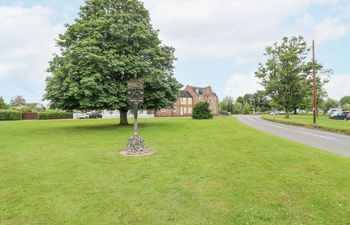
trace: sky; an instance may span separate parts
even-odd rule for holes
[[[241,95],[263,89],[254,75],[259,63],[265,60],[263,55],[265,47],[281,41],[284,36],[300,35],[304,36],[310,46],[313,39],[316,43],[316,58],[326,69],[331,69],[335,72],[326,88],[330,97],[337,99],[350,94],[350,0],[144,0],[145,7],[150,11],[153,27],[160,30],[160,37],[163,43],[175,47],[177,56],[175,76],[183,85],[211,86],[221,99],[227,96],[237,97]],[[41,102],[45,91],[45,78],[50,75],[45,71],[53,54],[58,52],[55,41],[59,34],[64,32],[64,24],[73,23],[78,14],[80,5],[84,4],[84,0],[0,0],[0,96],[4,97],[8,103],[13,96],[23,95],[28,102]]]

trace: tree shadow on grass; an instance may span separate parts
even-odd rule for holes
[[[65,126],[53,127],[47,127],[46,130],[52,130],[72,132],[73,131],[104,131],[119,131],[132,130],[134,125],[130,121],[128,125],[120,125],[116,123],[99,123],[93,124],[89,123],[83,124],[85,123],[77,124],[69,124]],[[161,129],[164,127],[171,127],[176,126],[176,124],[163,122],[158,123],[153,121],[151,122],[140,122],[139,125],[139,129],[146,129],[157,128]]]

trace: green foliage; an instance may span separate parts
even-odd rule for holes
[[[265,87],[266,94],[268,94],[274,103],[284,107],[286,112],[286,117],[288,117],[289,113],[292,109],[309,107],[311,102],[312,88],[312,63],[306,59],[310,51],[303,37],[299,36],[300,37],[284,37],[281,44],[276,43],[272,46],[267,47],[265,55],[267,58],[265,64],[260,63],[259,68],[254,74],[261,80],[261,84]],[[318,73],[317,81],[318,97],[320,98],[325,96],[324,84],[328,82],[328,78],[333,71],[323,69],[322,65],[316,63],[317,75]]]
[[[33,108],[28,106],[27,106],[23,105],[25,106],[13,107],[11,108],[22,113],[30,112],[34,112]]]
[[[209,103],[205,102],[198,102],[193,108],[192,114],[192,118],[195,119],[212,119],[213,117],[213,115],[210,109]]]
[[[123,0],[119,1],[103,0],[88,0],[80,10],[79,15],[74,24],[67,25],[65,33],[59,36],[57,43],[61,50],[60,54],[55,56],[51,62],[48,71],[54,75],[47,78],[46,94],[45,98],[51,101],[54,108],[70,110],[78,109],[85,110],[117,109],[126,112],[130,107],[127,100],[127,82],[132,79],[140,79],[144,81],[145,87],[145,94],[144,101],[141,107],[147,109],[155,109],[166,108],[172,105],[178,97],[178,90],[181,86],[173,76],[174,49],[162,44],[158,37],[158,31],[154,30],[150,22],[150,15],[139,0]]]
[[[341,101],[339,101],[341,105],[350,104],[350,96],[344,96],[344,97],[339,100]]]
[[[323,108],[325,114],[329,109],[333,108],[337,108],[339,106],[339,102],[337,100],[329,98],[328,97],[326,101],[324,101]]]
[[[237,102],[234,104],[233,105],[232,110],[232,114],[240,114],[242,110],[243,105],[241,103]]]
[[[22,113],[14,110],[0,110],[0,120],[21,120],[22,118]]]
[[[249,104],[244,104],[241,111],[241,114],[250,114],[250,113],[252,110],[252,106]]]
[[[350,104],[349,103],[345,103],[347,104],[342,105],[342,109],[345,111],[350,111]]]
[[[7,106],[3,97],[0,97],[0,109],[6,109],[7,107]]]
[[[245,102],[242,96],[239,96],[236,101],[236,102],[241,104],[242,106],[246,103]]]
[[[220,111],[223,112],[231,112],[232,114],[233,103],[234,101],[232,97],[226,96],[220,103]]]
[[[38,113],[38,119],[40,120],[57,119],[72,119],[73,117],[73,113],[69,112],[62,111],[58,110],[49,110],[51,111],[42,112]]]
[[[26,99],[25,101],[24,97],[18,95],[11,99],[10,105],[13,106],[17,107],[24,106],[26,103]]]

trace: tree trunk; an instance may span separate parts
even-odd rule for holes
[[[289,115],[290,114],[289,109],[288,107],[285,107],[285,111],[286,115],[285,114],[285,119],[289,119],[290,118]]]
[[[297,115],[297,108],[295,108],[294,111],[294,115]]]
[[[119,125],[128,125],[127,114],[128,110],[119,110],[120,114],[120,121]]]

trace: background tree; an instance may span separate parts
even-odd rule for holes
[[[343,96],[345,97],[341,98],[339,102],[340,102],[340,105],[350,104],[350,96]]]
[[[232,113],[232,109],[234,101],[232,97],[226,96],[220,103],[220,108],[221,112],[228,112]]]
[[[60,35],[57,44],[60,48],[60,54],[55,55],[48,70],[53,75],[47,78],[46,94],[45,98],[51,101],[52,105],[59,109],[74,110],[96,110],[107,109],[120,111],[120,124],[127,124],[127,112],[130,107],[127,100],[127,82],[132,79],[143,79],[145,86],[145,93],[144,102],[141,107],[145,109],[157,109],[169,107],[176,101],[181,86],[173,76],[174,49],[162,44],[158,37],[157,31],[153,29],[148,12],[139,0],[87,0],[85,5],[81,7],[78,17],[73,25],[66,25],[66,30],[64,34]]]
[[[236,103],[240,103],[243,107],[244,103],[244,98],[241,96],[239,96],[236,101]]]
[[[309,96],[310,83],[312,72],[312,65],[307,60],[307,55],[311,52],[302,36],[297,37],[284,37],[281,44],[276,43],[272,46],[267,47],[264,55],[268,58],[264,64],[260,63],[259,68],[255,73],[256,77],[261,78],[261,83],[265,88],[266,93],[270,96],[272,101],[276,104],[283,106],[286,112],[286,118],[289,118],[289,112],[294,109],[298,108],[302,104],[306,102],[304,98]],[[321,68],[321,66],[317,64],[317,68]],[[320,87],[324,85],[319,82]]]
[[[252,106],[250,104],[246,103],[247,104],[244,104],[241,110],[241,113],[244,114],[250,114],[250,113],[252,110]]]
[[[0,97],[0,109],[6,109],[7,107],[7,106],[3,97]]]
[[[232,114],[240,114],[242,110],[243,106],[242,104],[236,101],[237,102],[233,104],[232,109]]]
[[[342,105],[342,109],[345,111],[350,111],[350,104],[349,103],[345,103],[347,104]]]
[[[26,99],[25,101],[24,97],[18,95],[11,99],[10,105],[15,107],[24,106],[26,105]]]
[[[324,102],[324,114],[326,114],[331,108],[335,108],[339,107],[339,102],[336,100],[331,98],[327,98]]]

